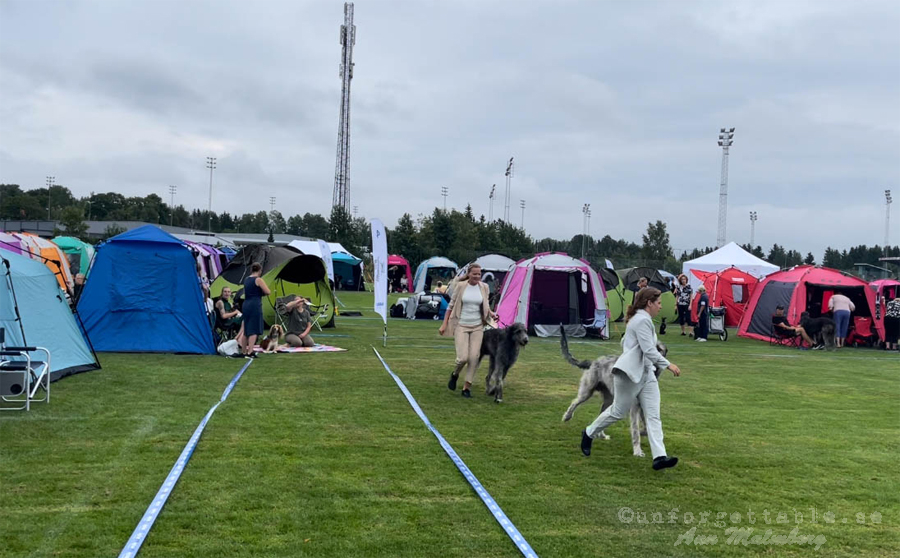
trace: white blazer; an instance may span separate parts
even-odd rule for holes
[[[671,363],[657,351],[657,336],[651,316],[643,309],[637,311],[633,318],[628,322],[625,334],[622,340],[623,353],[614,364],[614,368],[622,370],[633,383],[640,383],[645,373],[655,374],[655,368],[666,369]]]

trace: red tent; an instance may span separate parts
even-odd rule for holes
[[[875,292],[876,308],[876,321],[881,323],[883,328],[884,318],[884,312],[887,303],[895,298],[900,297],[900,281],[892,279],[882,279],[869,283],[870,287]]]
[[[769,340],[772,330],[771,319],[778,305],[784,306],[789,324],[796,325],[800,322],[801,312],[808,311],[813,318],[828,314],[828,300],[836,293],[843,294],[852,300],[856,308],[853,315],[857,317],[872,317],[876,315],[875,292],[866,282],[858,278],[833,269],[805,265],[774,273],[764,278],[755,291],[740,323],[738,332],[740,336],[763,340]],[[879,339],[884,340],[884,327],[881,321],[875,320],[875,326]]]
[[[726,327],[737,327],[760,280],[755,277],[733,266],[716,272],[707,272],[696,270],[690,271],[706,286],[710,307],[726,307],[725,322]],[[697,305],[700,298],[695,296],[692,305],[693,320],[697,322]]]
[[[413,283],[410,265],[406,259],[398,255],[389,255],[387,260],[388,270],[389,292],[412,292]],[[405,289],[401,289],[400,277],[405,276],[407,280],[407,285]]]

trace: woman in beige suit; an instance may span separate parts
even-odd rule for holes
[[[471,398],[470,390],[479,361],[484,327],[492,319],[496,319],[496,314],[491,311],[489,304],[489,290],[487,285],[481,281],[482,269],[478,264],[471,264],[467,274],[454,285],[451,299],[439,331],[440,335],[454,337],[456,352],[456,366],[447,386],[451,391],[456,389],[458,377],[463,368],[467,366],[467,370],[462,397]]]

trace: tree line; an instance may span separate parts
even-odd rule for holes
[[[0,183],[0,219],[25,220],[41,220],[50,215],[68,235],[84,238],[87,228],[85,220],[110,221],[140,221],[224,233],[290,234],[339,242],[349,249],[364,253],[370,245],[369,222],[363,217],[355,217],[340,207],[334,207],[328,217],[308,212],[287,217],[277,210],[234,215],[195,209],[189,211],[182,205],[170,206],[158,195],[127,197],[115,192],[95,193],[78,199],[63,185],[25,190],[18,185]],[[714,247],[693,248],[675,257],[665,222],[649,223],[640,244],[606,235],[599,239],[579,234],[567,240],[550,238],[534,239],[522,229],[500,220],[487,221],[484,215],[476,217],[470,205],[464,211],[435,209],[429,214],[420,214],[415,218],[407,212],[399,219],[396,226],[387,230],[390,252],[405,256],[413,267],[428,257],[442,254],[461,265],[487,253],[500,253],[516,260],[542,252],[565,252],[574,257],[585,257],[595,268],[604,267],[608,258],[618,269],[643,265],[679,274],[682,263],[714,251]],[[886,255],[900,257],[900,246],[882,247],[861,245],[848,249],[826,248],[821,261],[822,265],[842,270],[851,270],[854,264],[861,263],[884,266],[878,259]],[[767,252],[760,246],[742,245],[745,250],[782,268],[803,264],[814,264],[818,261],[812,253],[803,254],[776,243]],[[121,230],[111,225],[104,236],[117,235]]]

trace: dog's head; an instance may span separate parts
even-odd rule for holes
[[[527,329],[524,324],[520,323],[515,323],[508,328],[510,336],[518,346],[523,346],[527,345],[529,341],[529,337],[527,333]]]
[[[276,338],[284,335],[284,331],[281,325],[275,324],[270,327],[269,333],[269,338]]]
[[[657,347],[658,352],[664,357],[668,356],[667,355],[668,350],[666,345],[662,343],[657,343],[656,347]]]
[[[808,311],[805,311],[801,313],[800,321],[802,322],[807,321],[810,319],[810,316]]]

